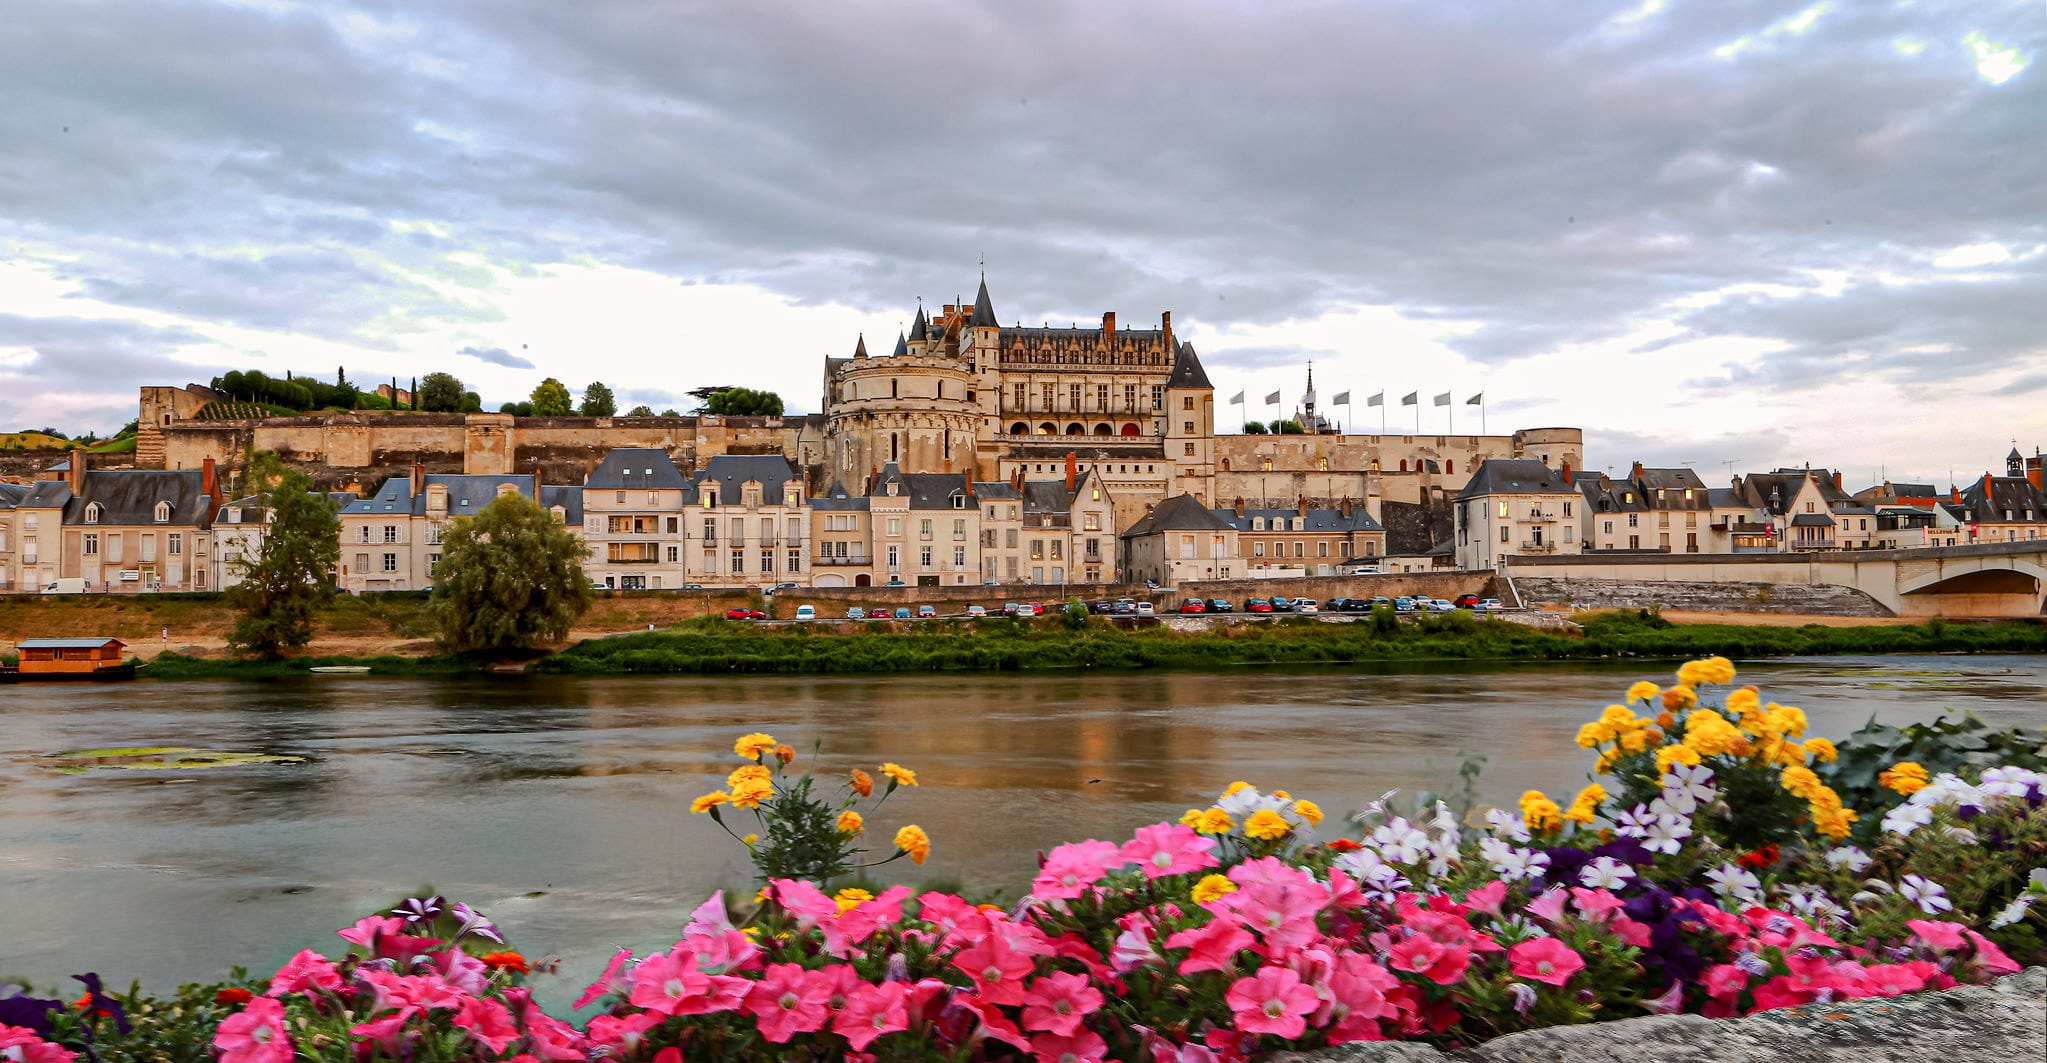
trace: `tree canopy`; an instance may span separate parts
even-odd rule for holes
[[[463,382],[452,374],[444,372],[434,372],[426,375],[422,380],[420,389],[415,398],[419,409],[428,412],[462,412],[465,396]]]
[[[442,559],[432,573],[433,589],[429,607],[436,620],[442,645],[457,652],[515,649],[564,638],[592,599],[582,564],[587,551],[579,538],[536,503],[513,491],[498,497],[476,515],[455,520],[443,534]]]
[[[636,406],[629,410],[627,416],[638,417],[650,417],[654,416],[654,412],[649,405],[642,404]]]
[[[780,416],[784,411],[783,401],[779,395],[770,391],[759,391],[742,387],[734,387],[710,395],[703,412],[720,415],[747,416]]]
[[[573,411],[573,400],[567,388],[557,378],[547,377],[531,393],[532,416],[569,416]]]
[[[616,412],[616,403],[613,393],[609,387],[600,381],[595,381],[586,387],[578,412],[583,416],[598,417],[613,416]]]
[[[1243,434],[1254,435],[1261,435],[1268,434],[1268,430],[1265,423],[1258,421],[1245,421],[1243,429]]]
[[[324,494],[315,492],[310,477],[284,466],[273,452],[259,452],[250,458],[250,483],[256,487],[267,519],[258,551],[230,562],[241,580],[227,592],[229,600],[241,614],[228,637],[228,644],[239,651],[273,658],[310,642],[317,605],[329,594],[339,554],[338,506]]]

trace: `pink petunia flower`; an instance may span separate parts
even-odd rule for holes
[[[213,1045],[221,1051],[221,1063],[290,1063],[294,1056],[293,1044],[287,1032],[286,1017],[283,1006],[272,997],[259,997],[252,1000],[239,1012],[223,1020],[216,1032]]]
[[[1107,1058],[1107,1046],[1103,1039],[1091,1031],[1083,1029],[1071,1035],[1039,1034],[1030,1039],[1030,1048],[1036,1059],[1045,1063],[1104,1063]]]
[[[1925,944],[1940,952],[1959,951],[1964,945],[1963,929],[1959,924],[1938,920],[1910,920],[1906,924]]]
[[[885,982],[879,984],[863,983],[855,987],[848,996],[846,1007],[833,1019],[832,1030],[847,1039],[855,1051],[863,1051],[878,1037],[908,1028],[905,1006],[906,986],[899,982]]]
[[[787,1043],[795,1034],[819,1031],[832,1019],[832,1013],[826,1005],[835,987],[830,979],[817,977],[797,964],[776,964],[768,967],[761,980],[753,986],[745,1001],[744,1009],[755,1017],[757,1026],[763,1038],[772,1043]]]
[[[373,1045],[391,1058],[400,1058],[406,1027],[419,1011],[415,1008],[406,1007],[379,1018],[358,1024],[351,1028],[351,1034],[367,1047]]]
[[[1989,976],[1999,976],[2014,973],[2020,970],[2020,966],[1991,941],[1973,929],[1964,932],[1976,948],[1976,966],[1981,974]]]
[[[1624,908],[1625,903],[1606,888],[1588,889],[1580,887],[1571,887],[1570,892],[1578,910],[1587,920],[1595,923],[1604,922],[1615,912]]]
[[[611,959],[604,973],[583,992],[572,1005],[579,1010],[607,994],[627,995],[631,990],[631,978],[622,976],[623,967],[633,958],[630,949],[621,949]]]
[[[340,987],[341,979],[334,963],[322,954],[309,949],[300,951],[289,960],[274,975],[268,991],[269,996],[275,997],[290,993],[303,993],[312,989],[333,990]]]
[[[671,953],[647,958],[634,969],[630,1002],[636,1006],[668,1015],[711,1014],[736,1010],[753,984],[746,978],[704,974],[688,958],[679,959]]]
[[[1481,911],[1496,918],[1502,916],[1502,904],[1506,895],[1507,887],[1504,881],[1495,880],[1472,890],[1465,896],[1464,903],[1474,910]]]
[[[1032,959],[1015,951],[1002,937],[991,935],[952,956],[952,964],[969,977],[981,999],[991,1004],[1018,1005],[1024,1001],[1023,977],[1035,967]]]
[[[1137,829],[1132,840],[1121,847],[1120,856],[1125,861],[1139,864],[1148,880],[1217,867],[1218,862],[1214,855],[1216,842],[1181,824],[1159,823]]]
[[[588,1040],[594,1046],[605,1048],[615,1057],[631,1057],[637,1055],[639,1046],[648,1031],[666,1021],[667,1017],[657,1012],[641,1011],[622,1016],[602,1015],[591,1018],[588,1027]]]
[[[1187,948],[1191,952],[1180,964],[1178,969],[1183,975],[1207,971],[1229,971],[1234,969],[1239,953],[1253,944],[1255,939],[1229,918],[1218,918],[1203,926],[1178,932],[1167,938],[1166,947],[1176,949]]]
[[[374,943],[379,936],[394,935],[400,932],[405,925],[404,920],[394,917],[369,916],[359,920],[350,928],[337,931],[337,935],[354,945],[360,946],[374,951]]]
[[[1234,1028],[1245,1033],[1270,1033],[1288,1039],[1300,1037],[1306,1028],[1306,1016],[1317,1009],[1319,1001],[1314,990],[1303,983],[1296,973],[1284,967],[1267,966],[1252,975],[1235,981],[1226,994],[1225,1001],[1232,1008]]]
[[[1393,945],[1388,951],[1388,966],[1396,970],[1420,975],[1441,985],[1450,985],[1462,979],[1470,961],[1470,951],[1466,946],[1445,944],[1425,935],[1415,934]]]
[[[1872,996],[1892,996],[1918,991],[1926,987],[1926,979],[1908,966],[1901,965],[1872,965],[1865,969],[1864,974],[1866,986]]]
[[[519,1032],[513,1022],[510,1012],[499,1002],[486,998],[470,997],[465,1000],[450,1021],[453,1025],[466,1031],[477,1041],[489,1048],[492,1056],[500,1055],[509,1044],[519,1037]]]
[[[1705,971],[1703,982],[1710,997],[1733,999],[1748,986],[1749,975],[1734,964],[1718,964]]]
[[[1509,967],[1516,976],[1561,987],[1575,974],[1586,966],[1583,957],[1556,938],[1543,937],[1522,942],[1509,949]]]
[[[1022,1022],[1024,1029],[1047,1032],[1063,1037],[1072,1037],[1088,1016],[1103,1006],[1104,998],[1085,975],[1058,972],[1041,976],[1031,983],[1024,999]]]
[[[75,1063],[76,1054],[58,1045],[45,1040],[33,1030],[23,1027],[0,1024],[0,1058],[23,1063]]]
[[[1120,848],[1112,843],[1091,839],[1086,841],[1061,845],[1050,853],[1032,885],[1032,896],[1045,900],[1078,898],[1111,870],[1121,867],[1126,861]]]

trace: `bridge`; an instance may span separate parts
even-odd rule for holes
[[[1620,581],[1635,584],[1752,584],[1844,589],[1860,593],[1893,615],[1923,617],[2032,617],[2047,613],[2047,539],[1905,550],[1827,551],[1792,553],[1692,554],[1594,552],[1576,555],[1516,556],[1507,560],[1508,575],[1552,580]]]

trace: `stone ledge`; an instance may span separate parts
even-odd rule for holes
[[[1296,1063],[1783,1063],[1916,1063],[2017,1063],[2047,1059],[2047,968],[2035,967],[1984,986],[1776,1010],[1739,1018],[1715,1020],[1695,1015],[1657,1016],[1514,1033],[1467,1049],[1447,1052],[1411,1043],[1371,1042],[1278,1057]]]

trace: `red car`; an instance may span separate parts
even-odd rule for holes
[[[1463,594],[1453,599],[1453,607],[1471,609],[1478,605],[1482,599],[1477,594]]]
[[[1207,606],[1204,600],[1196,598],[1191,598],[1183,601],[1178,610],[1182,614],[1201,614],[1207,612]]]
[[[1274,611],[1270,602],[1262,598],[1252,598],[1246,604],[1246,611],[1252,613],[1270,613]]]
[[[768,616],[764,612],[743,607],[737,607],[727,611],[725,615],[727,620],[767,620]]]

